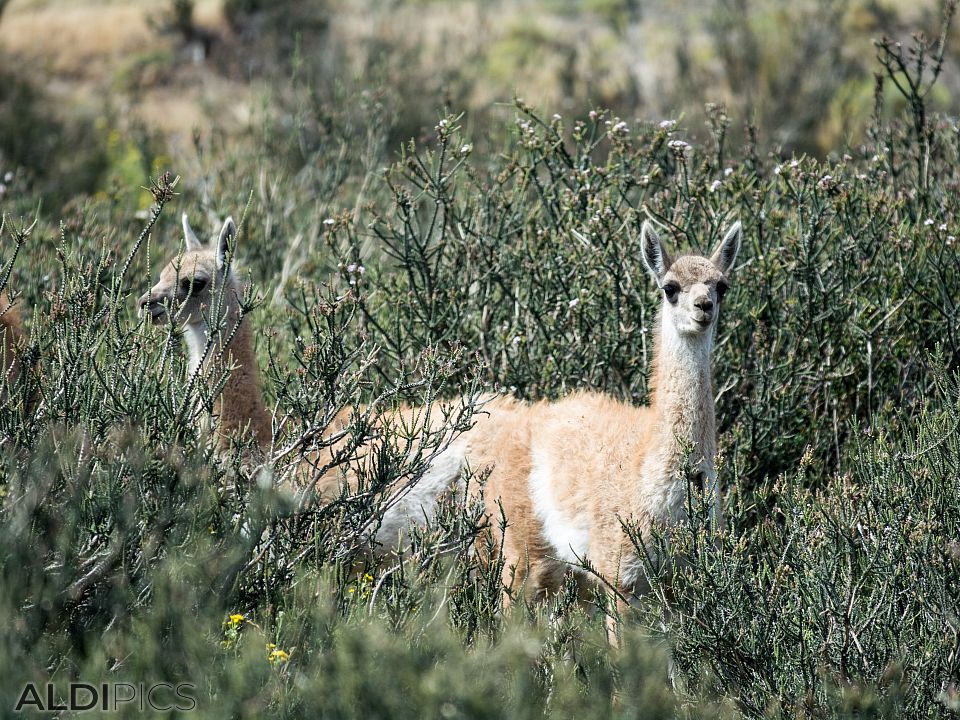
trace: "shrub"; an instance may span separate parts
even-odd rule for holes
[[[732,149],[723,108],[709,108],[709,135],[699,143],[679,125],[627,122],[602,110],[549,119],[518,101],[513,124],[481,149],[454,114],[440,117],[428,142],[410,142],[380,174],[390,122],[375,97],[339,106],[285,87],[296,113],[284,106],[244,137],[196,141],[197,188],[184,187],[167,174],[152,184],[146,224],[130,219],[132,203],[119,194],[75,198],[60,219],[43,213],[31,235],[15,216],[3,230],[18,248],[9,283],[30,313],[22,377],[0,395],[0,696],[16,697],[26,682],[191,681],[204,715],[586,717],[939,717],[958,706],[958,491],[960,388],[957,143],[951,123],[927,113],[925,82],[904,99],[911,115],[883,122],[883,83],[867,142],[825,161],[763,153],[755,142]],[[476,409],[460,395],[504,385],[523,398],[549,398],[589,386],[637,403],[645,401],[656,300],[639,262],[638,227],[648,214],[661,221],[675,248],[706,250],[733,216],[743,220],[747,239],[717,335],[716,372],[728,528],[718,534],[690,497],[690,522],[636,544],[670,542],[670,561],[648,569],[653,589],[629,616],[623,650],[608,648],[600,611],[578,601],[574,578],[549,602],[502,611],[499,567],[475,557],[477,506],[455,496],[401,559],[370,560],[363,529],[376,524],[383,489],[415,480]],[[158,257],[174,253],[172,204],[202,216],[243,215],[237,253],[254,289],[246,293],[283,450],[275,462],[253,465],[240,444],[223,457],[202,425],[212,401],[203,384],[188,381],[176,328],[148,328],[133,312],[132,299],[150,285]],[[392,430],[362,479],[364,492],[322,506],[293,496],[281,483],[298,449],[322,443],[334,412],[357,405],[347,433],[360,446],[370,438],[371,400],[386,408],[405,401],[445,415],[441,429]],[[34,206],[38,191],[19,186],[0,206],[17,217]]]

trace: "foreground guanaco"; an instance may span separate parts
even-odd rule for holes
[[[714,333],[721,304],[741,242],[741,225],[735,222],[709,257],[686,255],[671,259],[652,224],[645,222],[641,232],[642,259],[663,296],[655,336],[651,404],[638,408],[599,393],[577,392],[560,401],[528,404],[504,397],[487,400],[474,425],[438,456],[422,479],[388,510],[376,537],[386,548],[396,547],[410,523],[425,523],[433,516],[438,499],[459,481],[465,468],[490,471],[483,493],[488,516],[495,522],[502,511],[508,522],[500,545],[506,562],[503,581],[509,597],[521,588],[533,598],[556,590],[567,570],[581,571],[585,559],[626,597],[642,582],[642,565],[622,527],[629,521],[644,535],[657,523],[672,523],[682,516],[687,487],[681,472],[691,465],[701,473],[716,515],[721,513],[715,466],[716,438],[711,359]],[[239,323],[239,286],[223,261],[237,228],[230,219],[208,244],[199,243],[184,215],[183,222],[187,251],[167,264],[157,285],[139,301],[156,323],[165,321],[170,310],[185,327],[192,371],[213,355],[231,357],[234,369],[218,401],[221,438],[248,429],[265,449],[271,444],[270,416],[264,405],[248,322]],[[229,342],[214,341],[215,354],[208,350],[213,292],[224,286],[223,310]],[[331,472],[317,483],[317,490],[328,495],[349,479]]]
[[[720,501],[715,468],[716,438],[711,359],[714,333],[721,304],[741,241],[741,224],[733,224],[711,256],[686,255],[671,259],[651,223],[645,222],[641,232],[643,261],[663,295],[655,336],[651,403],[639,408],[595,392],[578,392],[558,401],[524,404],[508,399],[495,400],[484,408],[489,414],[466,435],[462,444],[465,461],[473,467],[492,467],[484,492],[488,512],[495,519],[501,505],[507,522],[502,548],[506,562],[504,585],[543,595],[557,589],[566,570],[581,571],[585,559],[626,598],[642,585],[642,564],[622,526],[631,522],[643,536],[657,523],[672,523],[683,515],[688,488],[682,472],[686,466],[700,472],[715,515],[720,519]]]

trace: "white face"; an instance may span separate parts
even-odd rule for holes
[[[140,298],[139,303],[142,313],[149,313],[153,324],[162,324],[172,321],[176,323],[202,324],[209,315],[213,287],[220,287],[223,280],[222,272],[217,268],[213,250],[189,251],[170,261],[162,271],[158,283]]]
[[[158,283],[139,299],[140,313],[149,313],[153,324],[171,322],[198,325],[206,323],[213,299],[227,280],[228,269],[225,262],[228,246],[236,235],[236,227],[231,217],[226,220],[219,234],[206,243],[202,243],[196,238],[184,214],[183,225],[187,251],[173,258],[163,269]],[[229,301],[228,297],[221,301]]]
[[[657,233],[649,222],[645,222],[642,229],[641,238],[644,261],[664,295],[663,316],[681,335],[696,335],[708,332],[716,321],[722,299],[728,288],[726,274],[732,267],[740,246],[742,234],[740,224],[736,223],[726,234],[709,259],[698,255],[685,255],[672,261],[663,246]]]
[[[696,334],[709,331],[718,316],[720,303],[728,287],[727,282],[722,272],[708,259],[697,256],[684,256],[675,260],[660,280],[660,286],[664,297],[663,314],[681,334]]]

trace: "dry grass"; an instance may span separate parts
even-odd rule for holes
[[[78,2],[63,0],[14,0],[8,6],[0,23],[0,46],[33,75],[51,95],[73,111],[81,107],[98,115],[108,94],[124,115],[166,135],[185,137],[196,128],[208,129],[214,118],[229,126],[233,120],[243,121],[249,116],[250,100],[254,92],[250,85],[221,77],[178,57],[179,39],[161,35],[150,24],[150,16],[163,7],[163,3],[138,0],[115,2],[107,0],[85,0]],[[165,78],[146,82],[136,93],[117,93],[116,81],[136,59],[166,53],[175,59]],[[195,11],[195,23],[221,33],[226,31],[221,0],[200,0]]]
[[[92,3],[48,6],[39,8],[32,7],[30,3],[12,2],[6,12],[0,25],[0,42],[9,51],[27,60],[35,62],[47,73],[72,77],[100,76],[113,65],[132,53],[142,52],[157,45],[158,39],[147,23],[148,5],[137,3],[106,5]]]
[[[381,88],[393,94],[400,132],[413,136],[432,125],[436,108],[447,104],[470,113],[481,123],[514,95],[552,112],[583,115],[590,106],[605,106],[628,119],[659,120],[684,114],[692,128],[702,127],[704,102],[756,108],[749,117],[769,128],[788,149],[815,152],[847,140],[848,126],[862,126],[872,110],[871,37],[902,34],[904,27],[933,26],[939,0],[923,0],[907,5],[889,0],[853,0],[835,19],[843,28],[840,41],[829,32],[832,26],[817,14],[814,0],[790,3],[779,0],[754,0],[747,18],[724,13],[722,2],[706,8],[693,0],[653,0],[640,13],[612,21],[609,11],[616,3],[559,3],[548,0],[410,0],[386,4],[376,0],[327,0],[329,30],[301,48],[312,77],[329,77],[345,85]],[[218,35],[222,41],[211,62],[195,64],[179,37],[159,34],[148,19],[168,6],[168,0],[11,0],[0,22],[0,46],[65,108],[99,111],[105,96],[126,115],[164,134],[181,134],[225,120],[243,122],[260,91],[243,81],[246,58],[264,54],[264,44],[233,35],[224,18],[223,0],[197,0],[194,23]],[[286,72],[285,65],[267,53],[253,64],[255,73]],[[944,98],[960,96],[960,81],[944,80]],[[795,69],[807,55],[820,63],[804,74]],[[775,78],[792,74],[798,76],[790,91]],[[950,57],[948,67],[960,67],[960,56]],[[125,82],[133,67],[135,83]],[[284,40],[296,32],[284,29]]]

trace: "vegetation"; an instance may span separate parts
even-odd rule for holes
[[[704,123],[634,120],[584,103],[555,115],[515,100],[509,122],[441,112],[417,139],[395,144],[405,125],[391,93],[326,86],[296,63],[249,126],[234,132],[198,133],[169,173],[171,149],[151,130],[46,116],[41,95],[0,98],[0,210],[3,214],[0,287],[11,292],[28,320],[20,376],[0,397],[0,697],[10,708],[26,683],[192,682],[199,717],[709,717],[940,718],[960,711],[960,230],[960,146],[955,119],[935,112],[942,83],[950,81],[949,7],[934,40],[880,41],[869,119],[825,158],[783,152],[748,126],[745,144],[735,140],[733,110],[708,104]],[[454,497],[404,560],[370,561],[360,529],[375,521],[386,487],[415,480],[474,408],[457,398],[476,389],[503,389],[528,399],[558,397],[576,388],[597,388],[636,403],[645,403],[656,297],[641,267],[638,227],[649,214],[666,226],[672,247],[706,251],[734,216],[745,224],[745,242],[720,322],[715,362],[727,527],[713,528],[691,495],[690,522],[635,544],[670,544],[670,561],[646,567],[652,587],[626,619],[622,648],[609,648],[603,628],[605,604],[578,605],[574,585],[546,603],[501,609],[499,571],[474,557],[477,507]],[[204,425],[212,403],[205,383],[190,382],[177,328],[150,327],[134,306],[178,244],[180,211],[212,233],[227,213],[242,219],[235,264],[252,287],[246,298],[280,438],[276,460],[254,465],[240,440],[225,457]],[[336,410],[377,400],[377,408],[412,402],[446,415],[444,430],[399,429],[382,448],[359,494],[323,506],[284,487],[298,448],[321,441]],[[290,19],[255,2],[230,2],[231,21],[246,29]],[[628,25],[633,3],[590,4],[615,27]],[[92,141],[71,155],[60,142],[20,144],[17,138],[69,138],[73,128]],[[356,413],[349,432],[361,448],[371,439],[367,414]],[[318,2],[311,31],[326,32],[328,5]]]

